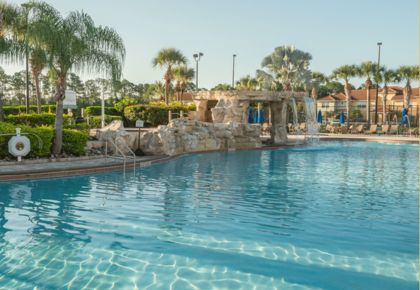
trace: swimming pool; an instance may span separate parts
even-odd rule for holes
[[[58,289],[62,288],[83,289],[186,289],[418,289],[418,146],[359,142],[331,142],[312,146],[263,151],[242,151],[189,155],[166,163],[145,168],[135,174],[111,173],[77,177],[0,183],[0,289]]]

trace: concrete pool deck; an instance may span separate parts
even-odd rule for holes
[[[48,159],[30,160],[24,160],[23,162],[9,161],[0,161],[0,181],[4,181],[45,178],[92,174],[103,172],[116,171],[120,171],[124,170],[124,164],[123,160],[102,156],[97,157],[90,157],[68,158],[53,160]],[[419,137],[380,135],[330,134],[319,134],[320,141],[361,141],[390,143],[419,144]],[[136,168],[139,168],[166,161],[176,158],[181,155],[174,156],[160,155],[158,156],[144,156],[136,158]],[[252,150],[275,149],[279,147],[301,145],[304,143],[296,143],[304,140],[305,135],[288,135],[290,143],[288,145],[274,146],[270,145]],[[133,170],[134,159],[126,159],[126,170]],[[193,153],[205,153],[203,152],[190,152]],[[268,137],[262,137],[264,140]]]
[[[95,157],[67,158],[60,160],[38,159],[40,160],[27,160],[20,162],[0,162],[0,181],[29,179],[34,178],[44,178],[92,174],[96,173],[112,171],[124,170],[124,163],[123,159],[107,158],[103,157]],[[159,162],[163,162],[172,158],[168,156],[143,156],[136,158],[136,168],[148,166]],[[126,159],[126,170],[130,170],[132,172],[134,164],[134,159]]]
[[[366,141],[386,143],[394,143],[415,144],[419,144],[419,137],[413,136],[389,135],[377,135],[355,134],[325,134],[321,133],[319,136],[320,140],[325,141]],[[288,138],[290,140],[303,140],[305,137],[305,135],[289,135]]]

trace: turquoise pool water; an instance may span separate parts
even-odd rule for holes
[[[167,163],[145,168],[135,174],[113,173],[45,180],[0,183],[0,289],[7,289],[112,289],[382,289],[418,289],[418,146],[354,142],[324,142],[314,146],[268,151],[246,151],[190,155]]]

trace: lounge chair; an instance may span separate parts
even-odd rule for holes
[[[306,123],[301,123],[299,127],[299,128],[301,131],[305,131],[306,129]]]
[[[377,132],[377,125],[371,125],[369,130],[368,133],[371,134],[376,134]]]
[[[351,128],[351,133],[354,134],[362,134],[364,129],[364,128],[363,124],[359,124],[361,125],[353,125]]]
[[[383,134],[387,134],[389,133],[390,125],[382,125],[381,132]]]
[[[340,128],[340,132],[341,134],[345,134],[348,133],[348,129],[347,126],[343,125],[345,126],[341,126]]]
[[[389,132],[389,134],[397,134],[398,136],[399,129],[399,125],[391,125]]]

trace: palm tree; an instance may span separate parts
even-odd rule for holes
[[[412,94],[411,81],[418,80],[419,76],[419,67],[417,66],[400,66],[397,71],[398,76],[399,75],[400,79],[405,80],[404,95],[404,108],[408,108],[410,104],[410,99]]]
[[[385,124],[386,120],[386,105],[388,93],[389,87],[388,89],[388,84],[394,82],[398,82],[400,81],[400,77],[395,70],[387,69],[384,66],[380,71],[376,78],[377,83],[383,83],[383,90],[382,105],[383,109],[382,124]]]
[[[264,58],[261,65],[265,69],[272,74],[273,78],[281,82],[285,91],[291,91],[293,88],[301,86],[308,82],[310,75],[309,64],[312,57],[310,54],[297,49],[292,46],[283,46],[275,48],[274,52]]]
[[[328,81],[328,77],[324,74],[320,72],[312,72],[311,75],[311,97],[314,99],[315,103],[318,97],[318,90],[320,85],[327,82]]]
[[[351,86],[349,82],[350,78],[356,76],[357,71],[357,67],[354,65],[344,65],[340,67],[339,67],[333,71],[333,78],[338,79],[336,80],[340,79],[344,81],[344,89],[346,97],[347,128],[349,128],[350,123],[350,119],[351,97]]]
[[[67,76],[71,70],[104,73],[114,79],[120,78],[122,65],[125,55],[125,50],[123,42],[121,38],[114,30],[107,27],[96,27],[91,17],[83,12],[70,12],[67,17],[63,18],[58,11],[53,9],[44,12],[44,16],[33,24],[31,28],[31,34],[37,44],[44,48],[47,58],[48,65],[55,75],[56,85],[55,99],[56,103],[55,135],[53,149],[53,154],[57,155],[61,152],[62,146],[63,120],[63,101],[65,97],[65,91],[67,87]],[[32,9],[36,11],[44,8],[35,5]]]
[[[154,67],[167,68],[164,76],[165,84],[165,101],[168,105],[169,99],[170,85],[173,78],[172,69],[173,66],[185,64],[187,63],[187,59],[182,53],[182,52],[174,48],[164,48],[159,51],[157,55],[152,62]]]
[[[245,90],[249,91],[256,90],[258,83],[257,79],[253,78],[248,75],[239,80],[236,84],[236,89],[239,90]]]
[[[180,65],[178,66],[173,68],[172,73],[174,78],[176,82],[175,86],[175,90],[178,94],[178,98],[177,99],[178,101],[182,101],[182,96],[186,89],[188,83],[192,80],[193,80],[195,73],[194,69],[190,68],[189,68],[185,65]]]
[[[257,69],[256,72],[256,78],[258,85],[259,89],[263,90],[274,91],[281,91],[283,88],[281,83],[277,80],[270,74],[262,70]]]
[[[29,62],[31,66],[32,75],[34,79],[37,100],[37,112],[41,113],[41,95],[39,83],[40,83],[39,77],[43,69],[46,65],[46,56],[43,50],[34,38],[34,33],[38,26],[34,24],[45,16],[54,11],[53,7],[43,2],[36,2],[30,1],[19,6],[15,6],[5,3],[0,4],[0,11],[3,16],[2,38],[0,41],[0,51],[2,58],[15,63],[20,63],[25,59],[27,65],[26,70],[26,99],[26,104],[29,105]],[[30,18],[30,12],[33,12]]]
[[[377,69],[377,65],[370,61],[367,61],[360,64],[357,69],[357,76],[364,78],[366,78],[365,83],[366,95],[366,99],[367,103],[366,108],[367,123],[370,124],[371,120],[370,119],[370,107],[371,101],[370,90],[372,86],[372,82],[371,78],[375,73]]]

